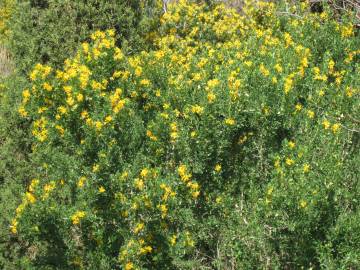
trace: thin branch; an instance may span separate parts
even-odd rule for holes
[[[360,130],[350,128],[342,124],[341,123],[341,127],[349,131],[357,133],[360,133]]]
[[[291,16],[299,19],[303,19],[303,17],[299,15],[292,13],[284,11],[282,12],[278,12],[275,14],[282,15]]]

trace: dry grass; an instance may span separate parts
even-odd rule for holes
[[[13,69],[13,67],[8,53],[2,44],[1,46],[0,44],[0,77],[4,77],[9,75]]]

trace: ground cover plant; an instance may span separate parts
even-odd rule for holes
[[[93,31],[88,42],[83,42],[74,56],[67,59],[62,67],[37,64],[29,74],[29,85],[23,90],[21,103],[17,109],[24,122],[31,123],[32,142],[30,156],[34,168],[23,197],[13,215],[9,230],[22,250],[19,267],[25,269],[299,269],[355,269],[360,267],[359,187],[360,139],[359,66],[360,40],[351,11],[341,14],[341,20],[325,3],[321,12],[312,12],[307,2],[295,4],[285,3],[248,2],[241,13],[221,5],[194,4],[186,1],[179,1],[167,7],[156,33],[152,33],[153,47],[130,55],[116,44],[116,29]]]

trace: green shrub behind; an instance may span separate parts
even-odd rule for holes
[[[78,1],[66,0],[40,0],[36,1],[25,0],[18,1],[9,24],[11,35],[9,42],[9,46],[18,69],[27,72],[32,68],[35,63],[51,63],[56,66],[62,64],[65,59],[73,54],[79,43],[87,39],[91,32],[100,29],[108,29],[112,28],[118,31],[117,43],[123,47],[127,47],[130,52],[146,48],[150,44],[146,41],[152,36],[148,34],[156,24],[156,19],[159,10],[156,5],[156,1],[144,1],[140,0],[132,1],[123,1],[108,0],[102,1],[92,0],[88,1],[82,0]]]

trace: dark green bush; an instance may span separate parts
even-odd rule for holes
[[[151,38],[151,32],[156,25],[159,12],[155,0],[144,1],[140,0],[129,1],[103,0],[105,1],[91,0],[81,0],[77,1],[69,0],[19,0],[16,5],[9,24],[11,35],[9,42],[9,46],[18,69],[24,72],[28,72],[36,62],[49,63],[58,67],[65,59],[73,54],[79,43],[86,40],[92,31],[114,28],[118,34],[117,39],[117,44],[131,52],[144,49],[149,46],[148,39]]]

